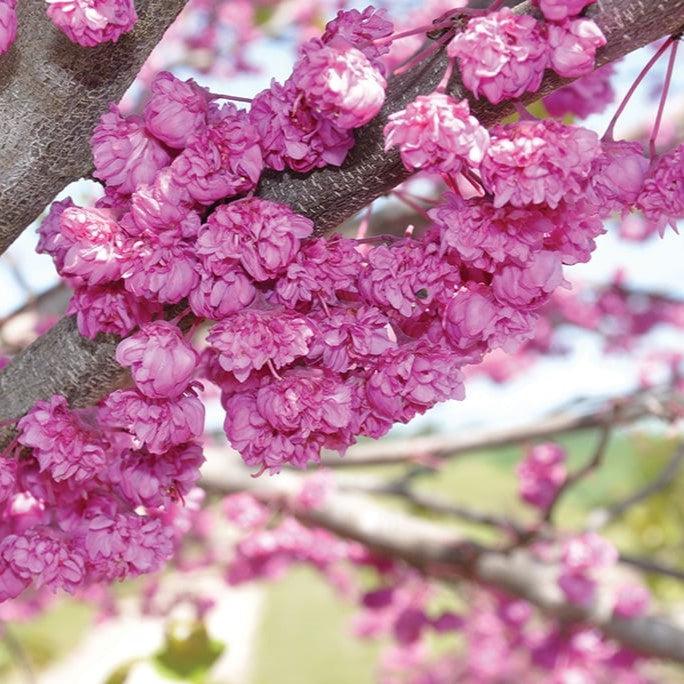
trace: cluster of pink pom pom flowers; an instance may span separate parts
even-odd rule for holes
[[[41,227],[39,250],[52,256],[59,272],[75,290],[69,309],[86,338],[108,333],[126,337],[117,347],[117,362],[130,369],[135,388],[116,391],[93,410],[70,409],[62,396],[40,402],[19,422],[19,444],[32,450],[33,458],[3,462],[2,491],[7,501],[20,491],[28,497],[21,507],[13,506],[2,522],[7,534],[0,547],[0,599],[14,596],[31,583],[67,589],[153,570],[173,552],[175,511],[198,479],[203,412],[197,380],[206,379],[220,387],[228,440],[257,472],[318,462],[323,448],[342,452],[361,435],[376,438],[442,401],[464,398],[462,370],[498,347],[509,351],[533,335],[538,310],[564,282],[563,266],[587,261],[609,213],[642,207],[651,221],[666,222],[682,211],[680,151],[669,153],[652,166],[637,145],[600,139],[589,130],[523,114],[519,121],[486,130],[470,112],[468,102],[453,100],[444,85],[391,116],[385,129],[387,149],[397,147],[406,168],[439,173],[452,189],[429,214],[431,225],[419,236],[358,241],[341,236],[316,237],[314,223],[289,207],[254,195],[264,170],[302,172],[342,163],[354,143],[353,130],[375,118],[385,101],[386,55],[394,28],[381,10],[345,11],[301,48],[291,78],[256,95],[248,112],[169,72],[157,75],[142,114],[124,116],[115,105],[103,115],[91,138],[96,177],[105,184],[105,194],[93,208],[76,207],[69,199],[55,204]],[[536,89],[547,66],[574,77],[591,71],[603,37],[593,22],[554,12],[563,3],[541,2],[543,12],[556,23],[543,23],[502,10],[474,17],[446,48],[470,90],[495,102]],[[199,320],[212,323],[200,353],[192,345]]]
[[[45,0],[47,4],[47,14],[53,24],[73,42],[84,47],[92,47],[107,42],[115,42],[124,34],[132,30],[138,18],[133,0]],[[8,51],[16,38],[17,30],[17,0],[0,0],[0,54]]]

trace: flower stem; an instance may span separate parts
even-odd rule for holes
[[[649,142],[649,146],[651,159],[655,159],[657,152],[656,147],[656,143],[661,124],[665,106],[667,99],[674,69],[674,65],[676,60],[678,46],[678,42],[676,39],[672,45],[665,80],[663,86],[657,114]]]
[[[671,35],[661,46],[641,71],[630,88],[620,104],[604,135],[602,140],[610,141],[614,141],[614,129],[617,122],[637,88],[654,65],[675,39]]]

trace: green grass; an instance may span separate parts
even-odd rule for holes
[[[379,650],[378,645],[354,638],[351,632],[353,607],[338,598],[330,586],[314,571],[302,568],[290,572],[284,580],[267,588],[268,595],[256,649],[254,684],[375,684],[373,675]]]

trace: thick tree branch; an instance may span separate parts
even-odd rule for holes
[[[380,115],[357,135],[358,143],[342,169],[323,169],[305,176],[282,174],[265,178],[260,187],[260,194],[267,198],[288,203],[296,210],[309,215],[321,231],[331,229],[406,178],[406,174],[396,154],[383,152],[382,130],[386,116],[403,107],[418,94],[430,92],[441,78],[445,57],[441,55],[393,80],[389,86],[387,101]],[[77,404],[89,403],[106,394],[119,377],[110,353],[113,348],[112,340],[104,339],[102,347],[80,340],[73,322],[63,322],[17,358],[0,375],[0,421],[22,414],[38,400],[58,391]],[[602,65],[658,38],[672,33],[684,25],[684,0],[602,0],[591,7],[590,13],[605,32],[609,44],[599,52],[598,62]],[[510,105],[493,107],[483,101],[474,101],[473,110],[485,125],[494,124],[511,112]],[[544,80],[541,93],[546,93],[564,84],[550,72]],[[530,2],[517,6],[516,11],[531,11]],[[463,97],[462,87],[454,85],[453,93]],[[51,159],[61,158],[60,152],[53,149]]]
[[[433,577],[451,581],[463,578],[494,587],[527,600],[551,617],[563,620],[585,622],[596,626],[608,636],[631,648],[648,655],[684,663],[684,631],[665,618],[655,616],[626,620],[614,618],[609,608],[601,600],[586,608],[567,604],[556,584],[557,568],[538,562],[525,550],[516,550],[510,553],[500,553],[477,544],[446,528],[375,504],[365,497],[334,491],[317,510],[295,511],[295,515],[304,523],[325,528],[345,538],[361,542],[377,552],[404,561]],[[286,501],[300,490],[302,477],[287,473],[271,478],[252,478],[246,470],[218,459],[210,459],[204,472],[205,481],[211,488],[231,492],[246,491],[264,500]]]
[[[73,44],[51,24],[45,13],[45,2],[28,1],[18,2],[19,35],[11,51],[0,58],[0,240],[0,254],[4,252],[29,223],[38,217],[45,206],[69,183],[86,175],[92,167],[89,139],[95,123],[110,102],[118,102],[138,73],[143,63],[183,7],[186,0],[139,0],[136,4],[139,20],[132,32],[124,36],[115,44],[108,43],[94,48],[84,48]]]

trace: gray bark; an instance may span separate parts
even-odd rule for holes
[[[25,227],[38,217],[46,205],[69,183],[87,175],[92,167],[89,137],[95,124],[110,102],[118,102],[138,73],[143,63],[183,7],[186,0],[140,0],[136,3],[139,19],[133,30],[115,44],[109,43],[92,48],[85,48],[71,43],[50,21],[45,13],[46,4],[38,0],[20,0],[18,7],[19,30],[17,40],[9,52],[0,58],[0,254],[4,253]]]

